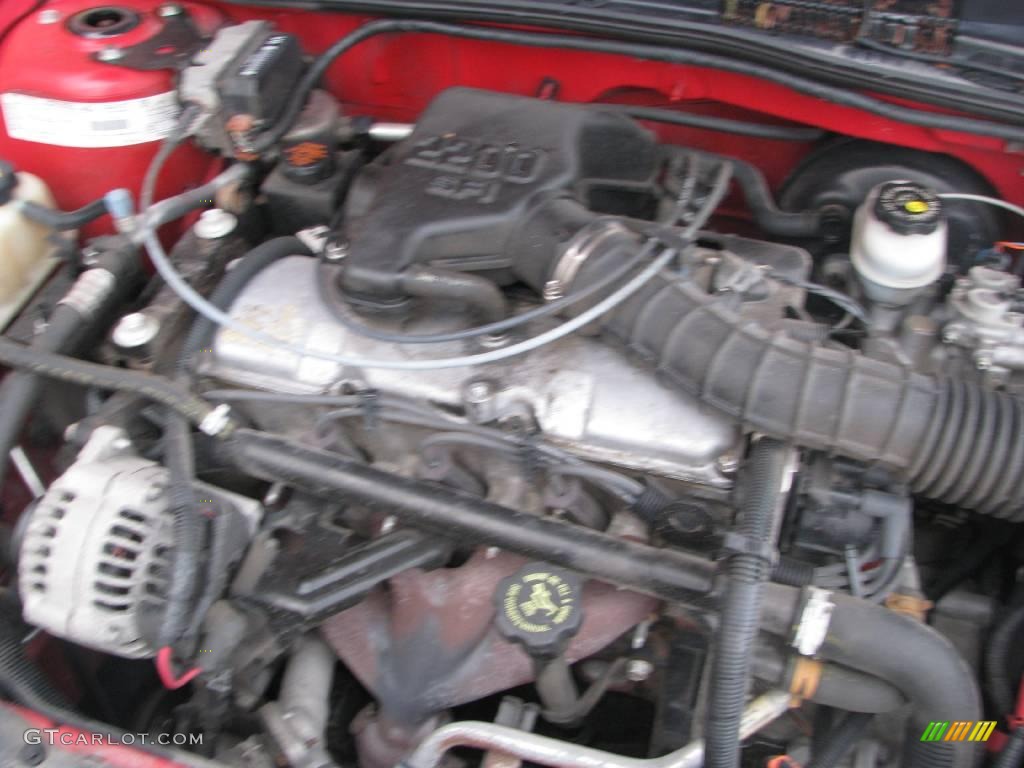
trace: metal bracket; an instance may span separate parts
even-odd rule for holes
[[[165,69],[181,69],[188,65],[195,54],[205,42],[186,11],[182,11],[176,15],[164,17],[162,29],[151,37],[135,45],[122,48],[100,50],[92,54],[93,59],[101,63],[142,71],[149,71]]]

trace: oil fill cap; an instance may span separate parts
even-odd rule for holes
[[[582,620],[582,582],[576,574],[541,562],[533,562],[524,566],[516,573],[500,582],[494,596],[496,607],[496,628],[505,639],[520,644],[531,656],[546,657],[559,656],[568,642],[579,630]]]
[[[906,235],[918,234],[923,235],[931,234],[936,230],[943,219],[943,208],[941,199],[931,190],[921,185],[910,182],[891,182],[882,186],[874,208],[875,217],[899,234]]]

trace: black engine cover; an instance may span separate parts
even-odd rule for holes
[[[422,114],[411,137],[390,150],[368,169],[349,199],[346,233],[351,248],[341,284],[349,295],[393,300],[401,297],[398,276],[411,266],[428,264],[453,270],[481,272],[502,282],[523,277],[517,263],[525,223],[539,207],[556,199],[577,202],[581,217],[566,226],[566,239],[584,222],[592,200],[653,195],[661,153],[653,135],[627,117],[593,108],[457,87],[441,93]]]

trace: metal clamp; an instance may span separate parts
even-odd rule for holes
[[[820,650],[826,638],[835,606],[831,599],[831,592],[817,587],[809,586],[804,589],[803,606],[794,634],[791,645],[800,654],[806,656],[813,656]]]
[[[580,230],[566,248],[551,273],[551,277],[545,285],[544,298],[548,301],[553,301],[561,298],[567,294],[580,269],[597,247],[611,237],[628,234],[629,230],[615,219],[599,219]]]
[[[296,237],[315,255],[320,255],[325,252],[330,234],[330,228],[324,225],[318,225],[300,230],[296,233]]]
[[[777,552],[772,541],[749,536],[735,531],[730,531],[723,536],[721,550],[728,557],[738,555],[745,555],[755,557],[765,562],[770,566],[774,564],[777,558]]]
[[[75,311],[84,319],[90,319],[114,288],[117,280],[114,274],[106,268],[96,267],[87,270],[80,275],[69,291],[57,304],[69,307]]]
[[[374,430],[378,426],[380,406],[380,396],[378,390],[371,388],[359,390],[358,395],[363,413],[364,428],[368,431]]]

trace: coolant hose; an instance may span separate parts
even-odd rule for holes
[[[740,763],[740,727],[750,675],[752,647],[758,633],[762,587],[771,570],[770,560],[761,553],[738,550],[728,557],[725,567],[727,578],[711,669],[705,735],[707,768],[737,768]],[[736,533],[746,542],[763,548],[770,544],[774,516],[779,504],[789,451],[784,444],[766,438],[756,442],[744,467],[745,488]]]
[[[888,682],[904,695],[912,707],[905,744],[909,754],[902,764],[907,768],[971,768],[979,757],[978,744],[973,742],[922,742],[920,738],[931,721],[981,720],[980,695],[974,673],[955,647],[937,631],[909,617],[845,594],[833,593],[828,596],[834,606],[824,639],[816,653],[818,659],[851,668]],[[801,596],[792,588],[768,583],[765,589],[761,630],[789,639],[801,621]]]
[[[1024,401],[1005,393],[991,391],[974,382],[928,376],[845,349],[837,349],[776,334],[734,312],[726,302],[705,292],[698,284],[664,271],[605,318],[605,330],[677,387],[735,419],[747,429],[800,445],[887,467],[904,476],[916,494],[1017,522],[1024,520]]]
[[[11,370],[0,384],[0,488],[3,487],[11,450],[16,446],[29,414],[41,394],[42,379],[39,375],[20,370]],[[66,352],[80,332],[83,319],[77,311],[68,306],[58,305],[54,310],[46,327],[31,340],[30,349],[48,352]]]
[[[159,646],[167,646],[179,641],[186,634],[193,634],[198,625],[193,616],[193,603],[199,579],[202,538],[202,525],[197,513],[197,502],[194,488],[195,465],[191,431],[188,421],[173,411],[167,409],[163,443],[164,459],[168,472],[168,492],[174,532],[174,556],[166,605],[159,635]],[[265,242],[251,250],[230,269],[210,296],[210,302],[221,309],[227,309],[251,280],[264,269],[279,259],[296,254],[309,254],[309,249],[294,237],[282,237]],[[217,325],[200,315],[194,321],[179,352],[176,375],[179,382],[189,381],[191,359],[200,350],[211,344]]]
[[[108,210],[105,198],[100,198],[89,203],[81,208],[69,212],[60,211],[29,201],[21,201],[17,203],[23,215],[33,221],[58,231],[69,231],[79,229],[106,214]]]
[[[795,695],[824,706],[842,709],[846,711],[880,714],[893,712],[906,704],[906,699],[900,691],[886,681],[835,663],[826,664],[796,655],[790,657],[772,644],[762,641],[754,653],[752,671],[754,676],[776,687],[791,691]],[[807,683],[816,680],[811,686]]]
[[[134,287],[139,272],[137,252],[134,247],[112,247],[103,251],[96,265],[78,276],[66,294],[54,307],[44,328],[33,337],[29,344],[30,350],[46,353],[73,353],[90,334],[96,331],[127,292]],[[16,445],[27,420],[42,391],[42,375],[25,370],[11,370],[0,385],[0,488],[3,487],[10,452]]]

